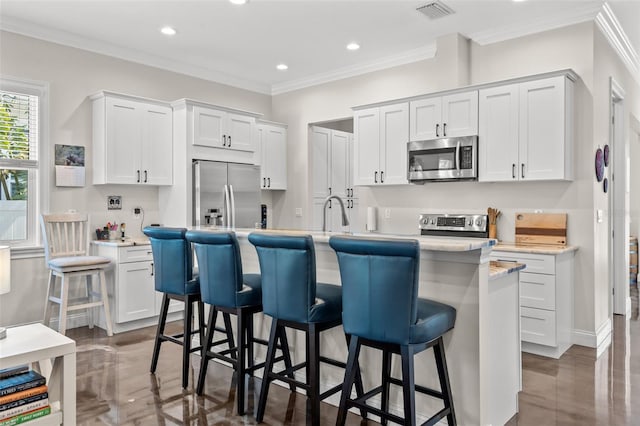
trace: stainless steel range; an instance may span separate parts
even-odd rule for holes
[[[443,236],[469,237],[488,238],[488,216],[480,214],[476,215],[472,214],[421,214],[419,218],[419,227],[422,235]]]

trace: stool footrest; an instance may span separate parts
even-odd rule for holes
[[[339,384],[329,389],[319,395],[319,399],[322,400],[338,392],[342,389],[342,384]]]
[[[415,390],[421,393],[426,394],[435,398],[444,399],[443,393],[439,391],[419,385],[415,384]],[[398,386],[402,386],[403,382],[399,379],[391,377],[387,380],[391,383]]]
[[[431,426],[435,425],[443,418],[450,414],[451,410],[450,407],[448,407],[441,410],[429,419],[423,423],[422,424],[421,426]]]
[[[337,367],[346,368],[346,363],[330,358],[322,356],[320,356],[319,359],[320,361],[330,365],[336,366]]]

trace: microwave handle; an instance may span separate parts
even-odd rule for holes
[[[458,141],[456,145],[455,158],[456,170],[459,171],[460,171],[460,141]]]

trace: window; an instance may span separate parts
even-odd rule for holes
[[[43,203],[42,190],[47,187],[43,185],[44,174],[40,169],[44,163],[42,159],[44,110],[47,91],[47,84],[39,84],[6,78],[1,78],[0,83],[0,243],[15,246],[32,246],[39,245],[40,236],[38,219]]]

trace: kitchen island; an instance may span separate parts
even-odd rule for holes
[[[421,251],[419,296],[451,305],[458,311],[455,328],[444,336],[445,348],[458,424],[463,425],[490,425],[505,424],[516,412],[521,373],[520,351],[518,271],[525,266],[511,263],[490,264],[489,256],[495,241],[490,239],[360,234],[368,238],[411,238],[419,240]],[[339,234],[318,232],[235,229],[240,244],[244,273],[260,272],[256,251],[247,238],[251,232],[266,232],[282,234],[311,234],[315,242],[317,281],[340,284],[339,269],[335,253],[328,244],[330,236]],[[416,383],[439,389],[436,366],[432,356],[427,351],[415,358]],[[342,328],[338,327],[322,335],[321,348],[323,355],[346,360],[347,348]],[[370,388],[380,380],[381,357],[378,351],[363,350],[361,358],[365,388]],[[441,401],[417,393],[416,398],[417,421],[422,421],[441,408]],[[324,365],[321,373],[322,389],[343,382],[344,371]],[[291,334],[289,340],[295,361],[303,359],[305,346],[302,334]],[[390,402],[391,410],[401,415],[403,411],[401,388],[392,387]],[[257,335],[268,336],[270,322],[268,318],[258,315],[255,323]],[[394,356],[392,363],[392,376],[401,377],[400,360]],[[326,401],[337,405],[339,394]],[[257,351],[257,357],[264,357],[264,352]]]

